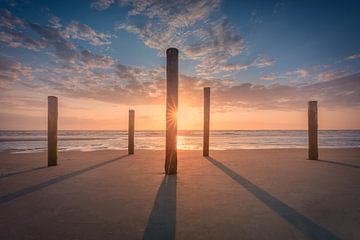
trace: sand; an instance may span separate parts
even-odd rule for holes
[[[0,153],[0,239],[259,239],[360,239],[360,149],[320,149],[320,161],[306,160],[306,149],[273,149],[271,150],[242,150],[210,151],[211,158],[203,158],[200,151],[179,151],[178,172],[176,176],[163,177],[164,151],[138,151],[129,157],[124,151],[68,152],[60,152],[59,166],[46,168],[46,153],[16,154]]]

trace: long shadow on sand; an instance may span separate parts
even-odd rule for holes
[[[161,239],[166,239],[168,240],[175,239],[176,221],[176,175],[169,175],[165,176],[159,188],[146,228],[143,237],[144,240]]]
[[[354,168],[360,168],[360,165],[358,165],[346,163],[337,162],[328,160],[309,160],[311,161],[315,161],[325,163],[333,164],[343,166]]]
[[[6,178],[9,177],[16,175],[32,172],[38,170],[47,168],[47,166],[41,166],[43,167],[38,167],[25,170],[21,171],[8,173],[3,175],[0,175],[0,179]]]
[[[127,157],[129,155],[124,155],[119,157],[96,164],[89,167],[84,168],[77,171],[72,172],[46,181],[23,189],[13,193],[0,197],[0,204],[3,204],[11,201],[23,196],[42,189],[50,186],[64,181],[68,179],[79,175],[103,166]]]
[[[252,193],[255,197],[266,205],[274,211],[284,219],[295,227],[308,237],[311,239],[341,239],[326,229],[314,222],[310,219],[303,215],[262,189],[245,178],[241,176],[217,160],[211,157],[206,157],[210,162],[221,170],[230,177],[241,185],[247,190]]]

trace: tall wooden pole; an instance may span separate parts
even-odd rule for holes
[[[48,166],[56,166],[58,161],[58,152],[57,135],[58,125],[57,127],[58,117],[58,101],[57,97],[53,96],[48,96]]]
[[[176,174],[177,170],[177,122],[178,100],[178,50],[175,48],[170,48],[166,50],[167,60],[166,69],[167,83],[167,87],[166,110],[166,149],[165,170],[166,175]]]
[[[209,138],[210,120],[210,87],[205,87],[204,90],[204,123],[203,142],[203,156],[209,156]]]
[[[308,104],[308,158],[311,160],[318,160],[318,127],[317,106],[317,101],[309,101]]]
[[[134,121],[135,111],[133,110],[129,110],[129,118],[128,135],[128,154],[134,154]]]

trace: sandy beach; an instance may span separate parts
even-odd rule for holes
[[[0,239],[360,239],[360,149],[320,149],[320,161],[306,160],[306,149],[273,149],[269,150],[240,150],[212,151],[209,158],[202,157],[200,151],[179,151],[178,174],[166,177],[163,170],[164,158],[164,151],[136,151],[134,155],[129,155],[124,151],[68,152],[59,152],[59,166],[46,168],[47,152],[39,153],[18,154],[0,153]]]

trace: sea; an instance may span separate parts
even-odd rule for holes
[[[210,132],[210,149],[216,150],[239,149],[262,149],[285,148],[307,148],[307,130],[219,130]],[[62,130],[58,132],[58,147],[59,151],[85,151],[108,150],[123,150],[127,149],[128,140],[128,135],[127,131],[116,130],[106,131]],[[0,152],[22,153],[26,153],[47,151],[47,131],[36,130],[38,131],[0,131]],[[360,148],[360,130],[319,130],[319,148]],[[163,150],[165,146],[165,131],[135,131],[135,149]],[[202,150],[203,132],[199,130],[178,130],[177,148],[187,150]]]

